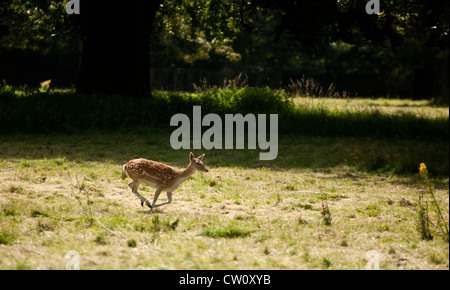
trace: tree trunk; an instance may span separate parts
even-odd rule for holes
[[[440,99],[443,104],[449,104],[449,50],[447,47],[445,50],[445,56],[443,60],[443,65],[442,63],[443,69],[442,86],[441,97]]]
[[[142,98],[151,96],[150,79],[150,39],[153,21],[162,0],[140,0],[118,1],[80,0],[81,31],[83,39],[83,47],[79,78],[77,86],[77,92],[84,93],[95,93],[118,94]]]

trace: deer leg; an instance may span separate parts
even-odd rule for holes
[[[152,206],[152,208],[155,207],[156,202],[161,192],[161,191],[162,190],[157,188],[154,195]]]
[[[156,203],[156,200],[154,200],[154,202],[152,206],[153,207],[159,207],[159,206],[167,204],[172,202],[172,192],[167,192],[168,201],[158,204],[154,204]]]
[[[131,183],[127,185],[131,188],[133,193],[139,198],[141,202],[141,206],[143,206],[144,202],[145,202],[147,206],[151,209],[152,208],[149,201],[141,195],[137,191],[139,184],[138,182],[131,182]]]

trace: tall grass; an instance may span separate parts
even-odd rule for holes
[[[177,92],[155,91],[152,98],[139,99],[114,95],[87,95],[70,92],[41,92],[37,91],[26,93],[4,86],[0,91],[0,133],[25,132],[37,133],[60,132],[70,132],[88,129],[111,130],[129,130],[133,128],[150,126],[168,126],[172,116],[177,113],[184,113],[191,117],[193,105],[202,105],[202,114],[215,113],[220,115],[242,113],[240,114],[279,113],[279,129],[281,133],[317,136],[338,136],[425,139],[435,139],[444,140],[448,139],[448,117],[429,118],[410,114],[390,115],[371,110],[363,111],[351,111],[335,110],[320,106],[313,107],[295,106],[287,93],[280,91],[253,87],[225,89],[211,88],[196,94]]]

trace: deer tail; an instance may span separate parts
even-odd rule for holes
[[[125,178],[127,177],[126,169],[125,171],[126,164],[124,164],[122,170],[122,175],[121,179],[122,181],[126,179]]]

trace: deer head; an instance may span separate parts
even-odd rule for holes
[[[189,154],[190,160],[190,166],[191,166],[196,170],[206,172],[208,172],[208,168],[207,170],[205,166],[204,167],[203,161],[202,161],[205,155],[206,154],[203,154],[200,156],[196,158],[195,158],[193,153],[192,152]]]

